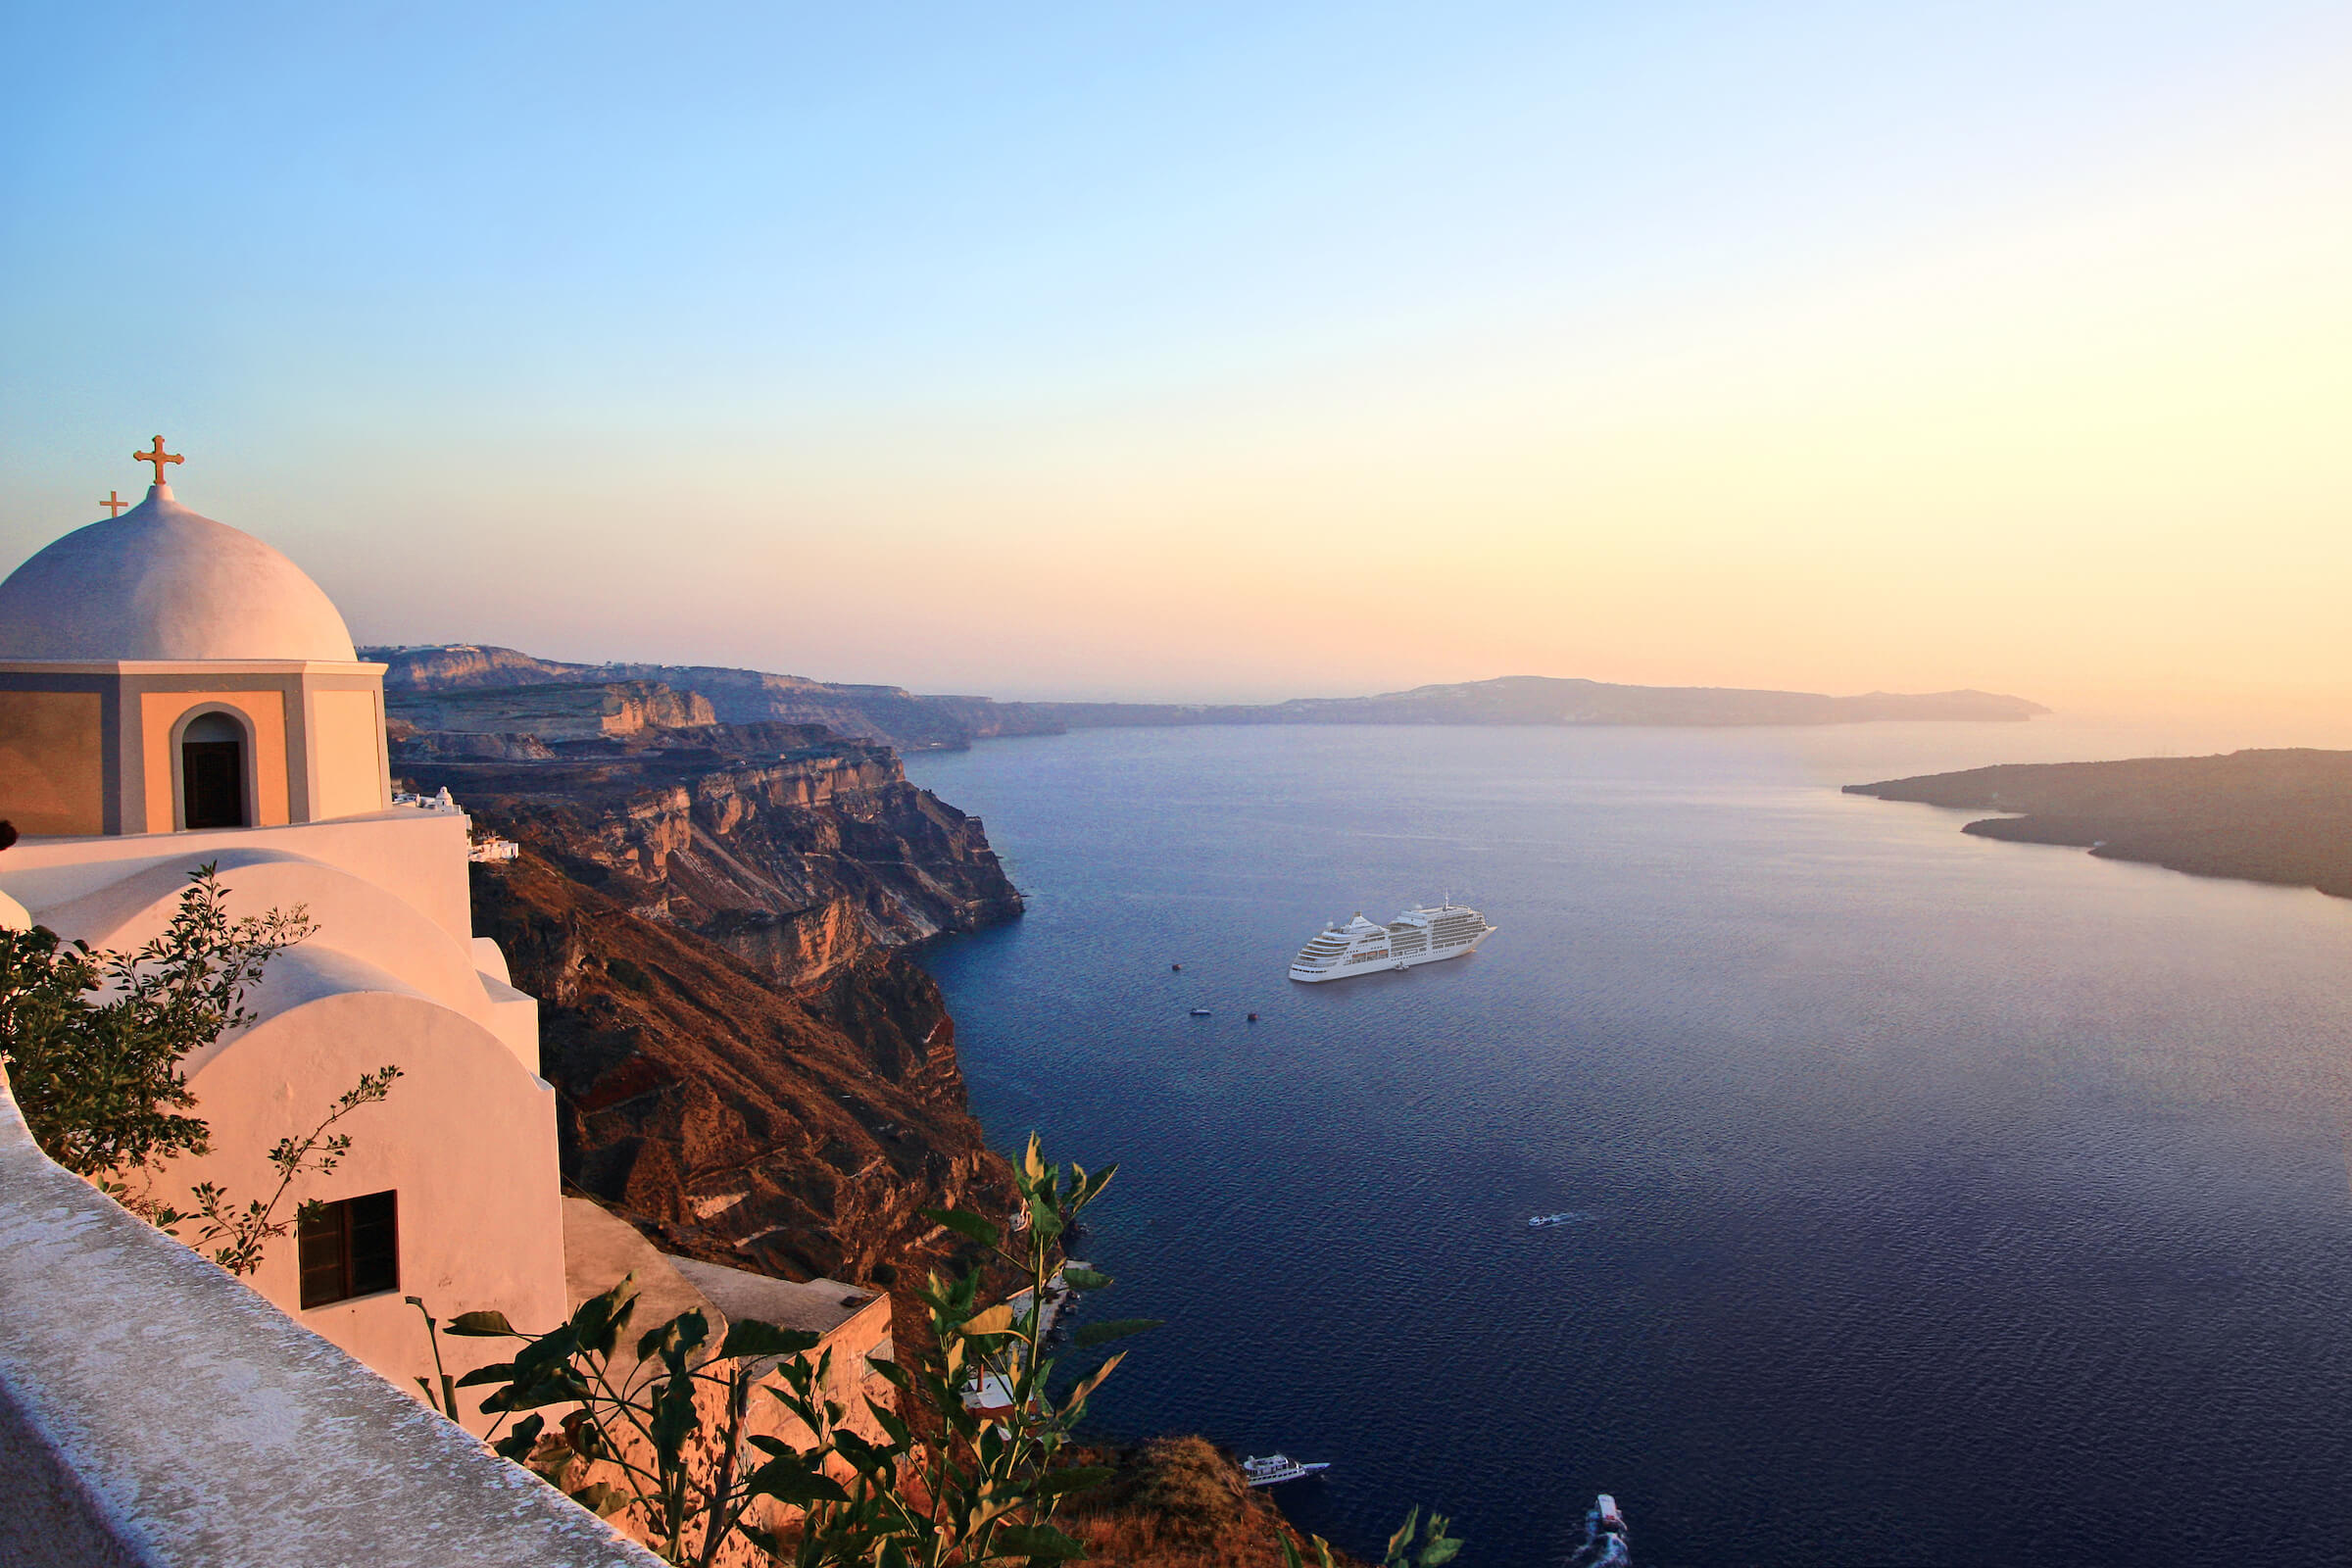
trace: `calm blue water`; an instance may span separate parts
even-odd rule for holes
[[[1038,1126],[1056,1155],[1124,1166],[1086,1250],[1120,1282],[1100,1312],[1166,1318],[1105,1389],[1099,1418],[1117,1433],[1199,1430],[1245,1452],[1280,1447],[1336,1469],[1282,1495],[1300,1524],[1363,1550],[1416,1500],[1455,1514],[1471,1565],[1561,1563],[1596,1491],[1620,1497],[1645,1568],[1740,1564],[2334,1564],[2352,1560],[2352,1201],[2344,1148],[2352,1029],[2352,903],[1962,837],[1960,815],[1838,795],[1838,784],[2000,760],[2145,754],[2144,740],[2031,725],[1764,731],[1297,728],[1099,732],[909,759],[917,780],[981,815],[1033,907],[1015,927],[933,948],[978,1111],[1001,1148]],[[1376,917],[1451,888],[1502,929],[1472,958],[1312,988],[1283,978],[1289,956],[1328,917]],[[1531,1214],[1590,1216],[1531,1232]]]

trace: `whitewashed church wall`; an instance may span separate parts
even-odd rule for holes
[[[275,828],[224,829],[165,834],[24,839],[0,858],[0,885],[34,911],[79,899],[148,866],[171,864],[189,866],[237,851],[266,850],[293,854],[336,867],[392,892],[460,941],[472,941],[466,855],[470,824],[465,815],[395,808],[376,815]]]
[[[314,772],[311,796],[311,818],[322,820],[381,811],[389,806],[388,760],[385,754],[380,691],[370,689],[321,689],[309,692],[309,752]]]
[[[344,990],[272,1017],[217,1048],[188,1074],[198,1113],[211,1123],[211,1153],[171,1165],[156,1192],[186,1208],[185,1194],[197,1181],[216,1181],[240,1200],[274,1185],[266,1153],[279,1138],[307,1133],[361,1074],[391,1064],[403,1072],[384,1102],[360,1108],[337,1126],[352,1137],[351,1152],[330,1175],[303,1177],[291,1197],[330,1201],[390,1191],[397,1194],[399,1283],[394,1290],[303,1310],[297,1251],[290,1238],[271,1249],[251,1285],[289,1314],[407,1390],[434,1368],[422,1319],[402,1298],[416,1295],[444,1321],[466,1310],[496,1309],[528,1330],[554,1327],[566,1313],[555,1094],[483,1027],[420,998]],[[502,1341],[443,1339],[442,1353],[452,1375],[498,1360],[512,1348]]]

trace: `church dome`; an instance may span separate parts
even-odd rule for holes
[[[140,506],[59,538],[19,566],[0,586],[0,660],[19,662],[214,661],[355,662],[355,645],[335,605],[297,565],[261,540],[178,506],[168,487],[158,483]]]

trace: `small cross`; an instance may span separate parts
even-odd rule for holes
[[[128,507],[132,504],[121,500],[117,492],[110,490],[110,494],[106,502],[102,503],[109,510],[110,517],[118,514],[123,509]]]
[[[158,435],[153,438],[153,451],[133,451],[134,461],[153,465],[155,474],[154,483],[160,486],[164,483],[164,466],[168,464],[178,464],[183,462],[182,456],[166,453],[164,438]]]

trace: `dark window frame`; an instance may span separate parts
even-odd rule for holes
[[[319,1203],[297,1223],[297,1260],[302,1310],[396,1292],[400,1289],[400,1232],[396,1189]]]

